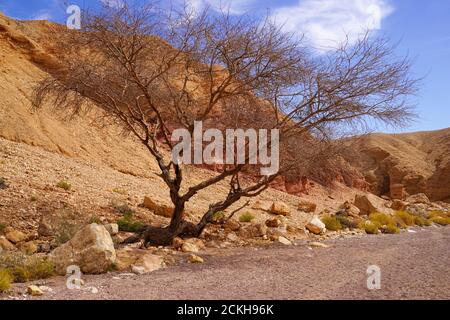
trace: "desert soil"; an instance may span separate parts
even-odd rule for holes
[[[206,263],[193,265],[186,263],[157,271],[147,275],[132,275],[112,273],[100,276],[84,276],[85,286],[98,288],[98,293],[92,293],[87,290],[68,290],[65,285],[65,278],[54,278],[40,283],[52,288],[53,292],[44,294],[41,299],[75,300],[80,299],[274,299],[450,299],[450,227],[443,228],[434,227],[425,229],[416,229],[416,233],[405,232],[399,235],[365,236],[328,241],[329,248],[311,249],[306,242],[299,242],[294,246],[273,246],[266,248],[254,248],[207,251],[203,254]],[[367,267],[374,264],[381,268],[381,290],[367,290]],[[26,288],[23,285],[16,287],[16,292],[23,292]],[[26,296],[18,295],[19,299]]]

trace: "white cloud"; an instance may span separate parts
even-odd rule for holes
[[[40,12],[33,16],[32,19],[33,20],[49,20],[53,17],[52,16],[49,12],[44,11],[40,11]]]
[[[347,35],[350,43],[354,43],[362,33],[366,31],[377,30],[381,29],[382,20],[393,12],[393,8],[388,4],[386,0],[300,0],[298,4],[294,6],[277,8],[273,12],[273,16],[276,22],[283,25],[286,31],[304,34],[307,39],[320,51],[325,51],[345,41]]]
[[[253,8],[255,4],[257,4],[258,0],[188,0],[188,3],[195,12],[199,11],[206,6],[208,6],[215,10],[219,11],[221,10],[230,12],[230,14],[235,15],[243,14],[247,12]]]
[[[102,3],[108,6],[116,8],[122,7],[124,3],[123,2],[122,0],[100,0]]]

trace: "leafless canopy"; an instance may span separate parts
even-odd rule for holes
[[[77,112],[84,106],[93,104],[141,141],[158,163],[162,178],[170,190],[170,196],[175,208],[170,225],[163,229],[148,228],[146,240],[152,243],[168,243],[176,235],[199,235],[215,213],[226,209],[241,198],[256,196],[266,189],[276,177],[292,167],[293,163],[311,162],[321,154],[313,147],[349,129],[362,128],[373,120],[395,125],[406,123],[413,115],[406,99],[416,91],[416,80],[410,78],[410,60],[397,58],[386,40],[374,38],[367,34],[354,45],[345,44],[330,53],[319,55],[310,50],[301,38],[285,33],[268,18],[262,21],[246,15],[238,17],[206,10],[194,14],[187,8],[164,10],[150,0],[147,5],[136,7],[129,3],[119,8],[105,6],[101,12],[83,12],[83,30],[58,32],[57,38],[64,49],[58,57],[62,67],[36,86],[34,103],[39,106],[48,99],[58,108]],[[277,128],[281,131],[283,161],[281,170],[276,174],[242,185],[240,175],[247,165],[226,165],[217,175],[196,185],[189,186],[186,193],[182,193],[183,167],[173,162],[164,150],[173,148],[170,136],[174,127],[184,127],[192,132],[195,120],[238,127]],[[224,180],[230,181],[230,191],[224,200],[212,204],[197,225],[187,224],[183,219],[184,206],[196,193]],[[310,148],[307,154],[298,151],[307,141]]]

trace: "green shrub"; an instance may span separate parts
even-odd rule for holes
[[[35,202],[39,199],[35,196],[31,196],[30,199],[31,202]]]
[[[340,215],[339,214],[336,218],[339,222],[341,224],[342,228],[354,229],[358,228],[358,223],[353,219]]]
[[[450,213],[445,213],[447,212],[435,210],[428,213],[428,218],[430,219],[438,217],[445,218],[450,217]]]
[[[224,221],[226,217],[225,212],[221,211],[214,213],[211,218],[213,222],[215,222]]]
[[[414,216],[414,221],[415,225],[423,227],[424,226],[431,226],[432,223],[433,222],[428,219],[424,218],[420,216]]]
[[[40,256],[27,256],[21,253],[8,253],[0,255],[0,268],[8,271],[12,278],[12,281],[21,283],[35,280],[44,279],[54,275],[54,268],[53,264],[44,257]]]
[[[366,230],[364,231],[368,234],[379,234],[379,226],[371,221],[366,221],[360,225],[361,229]]]
[[[13,279],[13,278],[9,271],[5,269],[0,269],[0,293],[8,291],[11,287],[11,286]]]
[[[133,219],[133,218],[129,216],[119,219],[117,222],[120,231],[129,232],[137,232],[141,230],[145,225],[141,222]]]
[[[378,212],[374,212],[369,215],[369,220],[378,226],[378,227],[390,225],[396,225],[396,222],[394,218],[393,220],[393,217],[387,214]]]
[[[118,188],[114,188],[112,191],[115,193],[123,195],[127,195],[127,191],[123,189]]]
[[[327,229],[327,230],[334,231],[338,231],[342,229],[342,226],[339,220],[334,216],[326,216],[321,219],[321,220],[325,225]]]
[[[248,212],[241,214],[239,218],[239,221],[244,223],[249,222],[250,222],[255,218],[254,215],[249,212]]]
[[[438,216],[431,218],[430,221],[438,224],[444,226],[450,225],[450,219],[449,217],[445,217]]]
[[[5,230],[7,226],[6,224],[2,223],[0,223],[0,234],[2,234]]]
[[[72,188],[71,184],[66,181],[61,181],[57,183],[57,187],[63,189],[67,191],[71,189]]]
[[[407,226],[413,226],[415,222],[415,216],[405,211],[401,211],[401,210],[395,212],[395,216],[400,219],[400,220],[403,221],[402,227],[403,225],[403,224]]]
[[[396,234],[400,233],[400,228],[398,227],[394,224],[390,224],[383,226],[381,229],[382,233],[389,234]]]
[[[8,186],[5,179],[4,179],[0,177],[0,190],[2,189],[6,189]]]

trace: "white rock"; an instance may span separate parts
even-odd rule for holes
[[[54,250],[49,256],[50,260],[55,266],[56,272],[61,275],[65,275],[67,267],[73,265],[80,267],[81,271],[86,274],[98,274],[107,272],[111,265],[116,262],[116,255],[113,242],[110,235],[104,226],[98,225],[94,223],[85,227],[75,234],[75,236],[68,242]]]
[[[292,245],[292,242],[286,238],[281,236],[278,239],[279,242],[284,245]]]
[[[310,224],[311,224],[319,228],[323,231],[327,230],[325,225],[318,217],[314,217],[310,222]]]
[[[145,270],[146,269],[142,266],[137,266],[133,265],[132,268],[132,272],[136,274],[141,275],[146,273]]]

